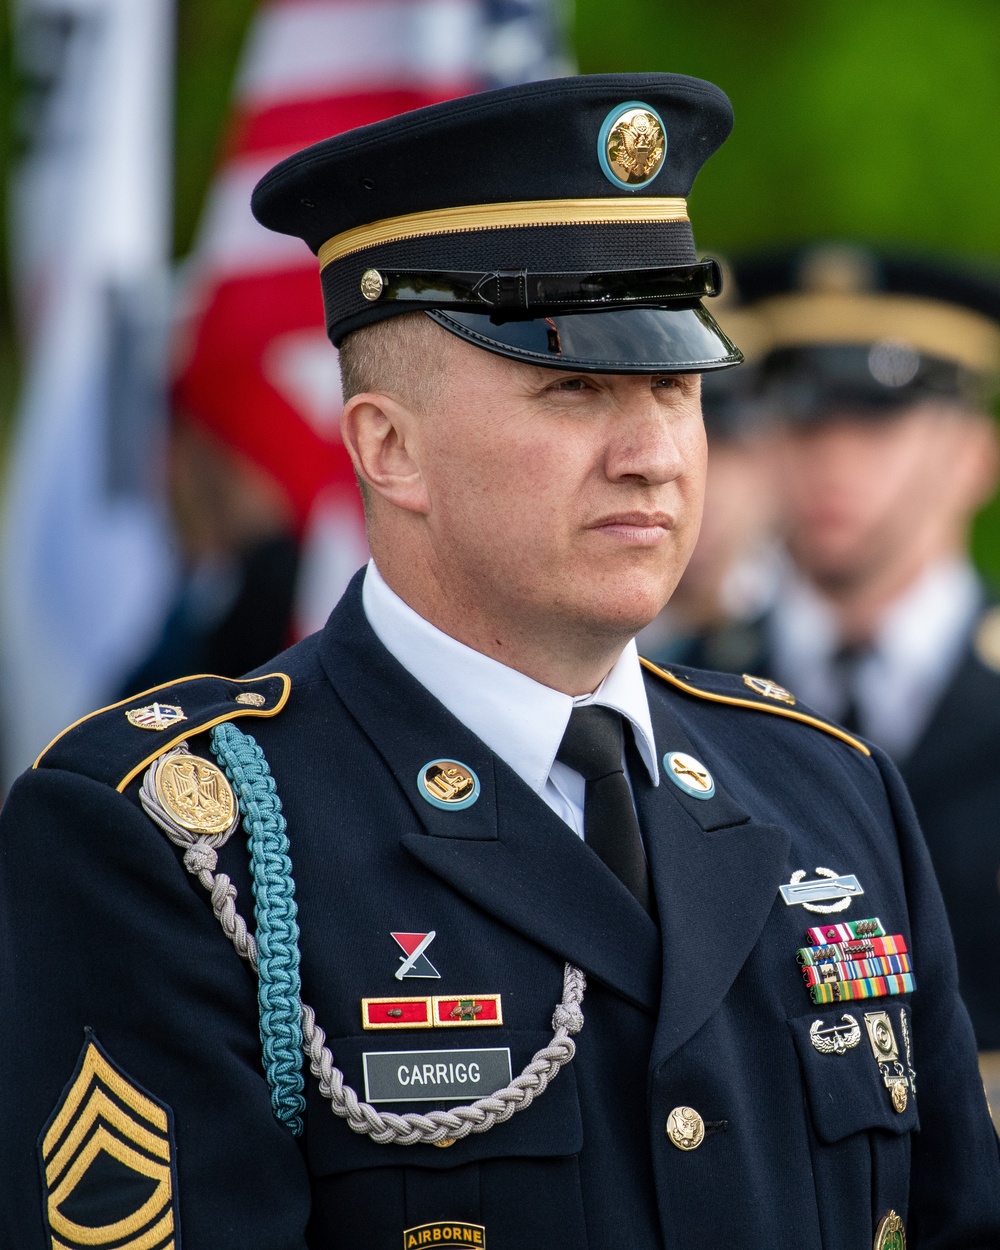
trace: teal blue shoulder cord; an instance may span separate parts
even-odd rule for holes
[[[234,787],[239,800],[251,858],[258,953],[258,996],[263,1060],[275,1115],[297,1135],[301,1133],[304,1096],[299,932],[286,824],[276,787],[264,754],[254,738],[227,721],[211,731],[212,749]]]

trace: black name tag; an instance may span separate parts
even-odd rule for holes
[[[491,1095],[508,1085],[512,1078],[510,1050],[506,1047],[463,1050],[364,1052],[365,1099],[369,1102],[471,1101]]]

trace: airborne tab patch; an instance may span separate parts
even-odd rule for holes
[[[112,1061],[89,1030],[75,1072],[38,1141],[49,1250],[86,1250],[113,1246],[115,1250],[172,1250],[179,1235],[171,1110],[138,1087]]]
[[[485,1226],[463,1222],[437,1221],[404,1230],[403,1243],[403,1250],[422,1250],[426,1247],[439,1247],[446,1246],[457,1247],[461,1250],[486,1250]]]

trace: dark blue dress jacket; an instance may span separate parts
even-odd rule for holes
[[[357,579],[325,627],[247,681],[195,678],[156,693],[189,717],[175,729],[152,734],[125,719],[148,695],[99,713],[64,734],[13,789],[0,822],[0,1244],[8,1250],[102,1245],[127,1250],[399,1250],[411,1228],[479,1226],[487,1250],[867,1250],[888,1211],[904,1220],[910,1248],[1000,1247],[1000,1169],[941,898],[906,793],[891,765],[808,715],[750,692],[738,678],[679,669],[646,677],[658,753],[685,749],[712,770],[717,794],[704,802],[631,770],[656,898],[656,922],[532,790],[387,654],[365,621]],[[148,761],[185,735],[193,751],[210,756],[206,727],[233,718],[266,752],[288,822],[301,932],[303,989],[349,1082],[362,1092],[364,1052],[509,1046],[515,1074],[548,1039],[566,960],[588,975],[577,1055],[527,1111],[450,1147],[377,1145],[334,1116],[308,1073],[305,1133],[297,1139],[273,1117],[261,1060],[255,978],[225,938],[202,889],[136,799]],[[812,1006],[794,955],[818,917],[781,901],[778,886],[819,866],[856,875],[865,892],[834,920],[877,917],[911,949],[917,991],[867,1002]],[[490,1029],[370,1033],[361,1029],[361,998],[404,994],[502,995],[503,1026]],[[896,1112],[866,1036],[839,1055],[815,1049],[809,1027],[886,1009],[899,1039],[906,1010],[916,1090]],[[479,774],[481,797],[464,811],[437,810],[416,793],[419,768],[436,757],[460,760]],[[394,980],[399,954],[392,932],[429,933],[439,981]],[[253,926],[245,836],[236,835],[219,857]],[[697,1149],[679,1150],[664,1130],[674,1107],[695,1108],[708,1127]],[[232,701],[249,688],[265,698],[259,709]]]

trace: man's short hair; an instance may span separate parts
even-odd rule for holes
[[[344,403],[355,395],[371,392],[385,394],[416,409],[425,410],[432,400],[437,365],[446,346],[445,334],[421,311],[394,317],[360,328],[346,337],[340,346],[340,363]]]

